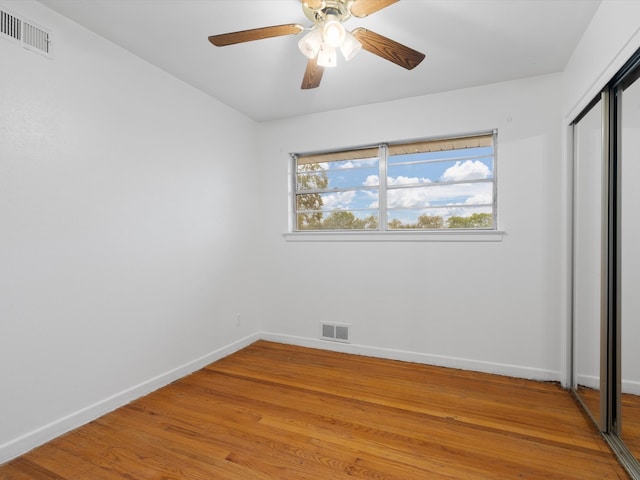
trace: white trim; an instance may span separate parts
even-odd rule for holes
[[[498,242],[502,241],[507,232],[495,230],[482,230],[472,231],[467,230],[463,231],[438,231],[428,232],[424,231],[418,232],[413,231],[391,232],[367,232],[363,231],[353,232],[293,232],[283,234],[284,239],[289,242]]]
[[[636,395],[640,395],[640,382],[631,380],[622,379],[621,384],[621,389],[622,393]]]
[[[576,374],[576,385],[583,386],[591,389],[595,389],[600,390],[600,379],[598,376],[594,375],[580,374]]]
[[[429,354],[402,350],[369,346],[358,344],[345,344],[304,337],[262,332],[259,337],[264,340],[286,344],[359,355],[431,365],[507,376],[542,381],[561,381],[562,375],[560,371],[546,370],[522,366],[474,360],[463,358]]]
[[[620,49],[618,50],[616,54],[600,72],[595,79],[582,95],[569,110],[565,117],[566,123],[571,123],[580,113],[606,86],[615,75],[626,63],[633,55],[637,50],[640,43],[640,27],[638,27]]]
[[[252,334],[226,346],[222,347],[183,365],[84,408],[52,422],[6,443],[0,446],[0,465],[37,447],[73,429],[83,425],[132,401],[145,395],[233,353],[260,339],[259,334]]]
[[[578,385],[597,390],[599,390],[601,385],[599,376],[582,374],[577,376],[576,381],[577,385]],[[640,382],[632,380],[621,379],[621,392],[627,394],[640,395]]]

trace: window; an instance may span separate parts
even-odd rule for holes
[[[494,132],[477,135],[385,145],[335,152],[293,155],[295,171],[294,231],[387,231],[471,229],[496,230],[496,200]]]

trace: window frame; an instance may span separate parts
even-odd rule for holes
[[[498,193],[497,128],[464,134],[424,138],[406,141],[373,144],[357,147],[302,153],[290,153],[289,174],[290,183],[289,219],[289,230],[283,235],[287,241],[458,241],[501,241],[504,234],[498,227]],[[483,182],[492,184],[492,197],[491,210],[494,224],[489,228],[458,228],[424,229],[408,228],[388,229],[388,212],[393,209],[388,208],[388,190],[387,180],[389,169],[389,149],[396,149],[414,144],[453,141],[486,136],[492,135],[492,178]],[[302,157],[309,158],[325,156],[339,156],[343,153],[360,151],[369,152],[378,151],[378,175],[379,183],[377,187],[378,199],[378,229],[306,230],[298,230],[297,206],[298,188],[298,158]],[[439,183],[430,187],[434,188],[449,184],[470,183],[464,181]],[[413,185],[405,188],[423,187],[426,185]],[[355,191],[357,187],[345,189]],[[320,161],[310,162],[305,163],[321,163]]]

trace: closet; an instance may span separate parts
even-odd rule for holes
[[[572,123],[573,163],[573,263],[572,278],[573,372],[572,389],[577,399],[589,414],[633,478],[640,479],[640,79],[640,50],[629,61]]]

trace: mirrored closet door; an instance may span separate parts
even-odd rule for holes
[[[606,337],[603,333],[606,300],[603,296],[606,276],[606,239],[603,234],[606,230],[606,205],[607,179],[603,135],[603,120],[607,102],[604,95],[591,104],[576,121],[573,128],[574,144],[574,202],[573,283],[574,369],[574,388],[577,395],[598,426],[604,427],[604,402],[600,401],[606,376],[601,375],[602,341]]]
[[[599,428],[633,479],[640,479],[640,50],[620,71],[572,124],[574,160],[573,220],[573,392]]]
[[[617,89],[616,95],[619,138],[617,155],[618,193],[617,221],[618,233],[618,252],[617,259],[618,281],[619,350],[620,372],[618,406],[620,413],[617,432],[634,458],[640,461],[640,79],[640,66],[627,75]]]

